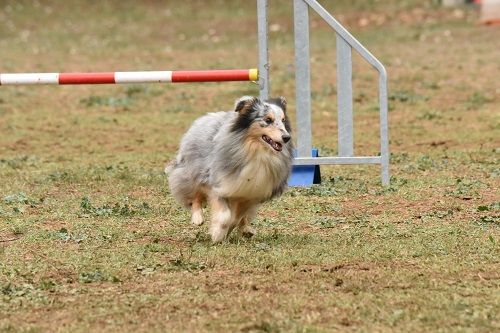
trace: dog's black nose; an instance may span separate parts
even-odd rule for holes
[[[291,137],[290,135],[286,134],[282,136],[282,140],[286,143],[290,141]]]

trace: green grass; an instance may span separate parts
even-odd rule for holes
[[[499,42],[496,29],[475,24],[476,12],[468,7],[446,10],[433,1],[390,1],[338,1],[324,4],[388,67],[390,92],[391,186],[381,188],[377,166],[322,166],[323,184],[306,189],[291,188],[280,198],[264,205],[254,223],[258,234],[249,240],[232,235],[227,242],[212,246],[206,227],[189,225],[189,214],[171,198],[163,167],[175,154],[181,135],[193,120],[206,112],[232,108],[235,98],[259,92],[252,83],[47,87],[0,87],[0,332],[174,331],[309,332],[353,331],[368,332],[491,332],[500,329],[499,220],[499,132],[497,75]],[[74,0],[65,2],[46,1],[37,5],[27,1],[8,1],[0,5],[0,72],[145,70],[255,67],[256,63],[255,4],[250,1],[217,2],[217,6],[194,0],[170,5],[159,2],[108,1],[100,5]],[[311,37],[314,143],[323,155],[336,153],[334,34],[312,13]],[[270,22],[276,31],[270,33],[273,93],[286,96],[294,119],[293,33],[292,8],[287,0],[270,3]],[[376,75],[360,58],[354,57],[355,150],[358,155],[379,153]]]

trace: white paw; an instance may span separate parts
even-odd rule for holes
[[[219,243],[221,242],[227,237],[228,233],[228,229],[217,226],[218,227],[215,227],[211,228],[210,232],[213,244],[214,243]]]
[[[203,221],[203,216],[201,211],[195,211],[197,212],[193,212],[191,218],[191,222],[195,225],[199,226],[199,225],[203,224],[204,220]]]

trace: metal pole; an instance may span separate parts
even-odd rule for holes
[[[259,58],[259,92],[260,98],[265,100],[269,98],[269,71],[268,42],[268,20],[267,16],[268,2],[267,0],[257,0],[257,12],[258,36]]]
[[[389,165],[390,161],[389,148],[389,140],[388,117],[388,93],[387,74],[384,67],[384,70],[379,72],[379,92],[380,114],[380,132],[381,154],[381,181],[384,186],[390,185],[390,178]]]
[[[337,38],[337,94],[338,116],[338,156],[344,156],[348,157],[353,156],[354,152],[353,143],[353,121],[352,80],[352,50],[350,45],[338,34],[336,34]]]
[[[295,72],[296,94],[296,109],[297,131],[297,152],[298,157],[310,157],[312,148],[311,127],[311,103],[310,80],[309,34],[309,25],[308,6],[306,2],[302,0],[294,0],[294,23],[295,45]]]

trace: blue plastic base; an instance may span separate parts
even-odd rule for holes
[[[309,187],[315,184],[321,184],[321,176],[320,169],[319,165],[303,165],[299,166],[293,166],[291,175],[288,180],[288,186]],[[311,155],[313,157],[318,157],[318,150],[313,147]],[[298,153],[294,150],[294,157]]]

